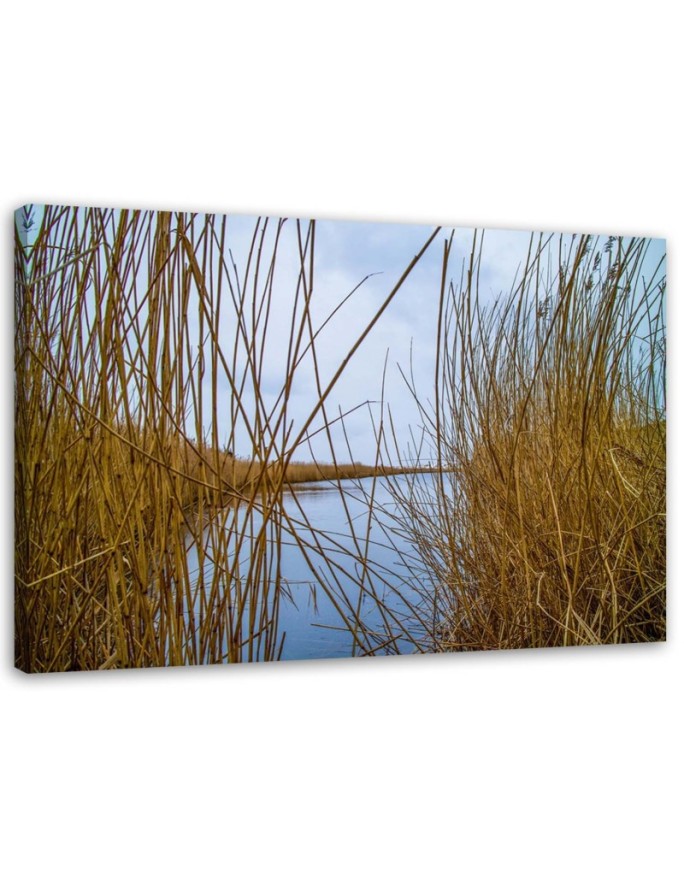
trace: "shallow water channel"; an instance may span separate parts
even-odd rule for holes
[[[338,658],[370,654],[412,653],[426,648],[426,626],[432,616],[415,573],[415,549],[397,522],[397,497],[385,478],[296,485],[284,493],[277,520],[281,524],[276,545],[270,528],[264,540],[262,582],[277,584],[264,599],[263,593],[250,592],[240,613],[243,622],[249,616],[261,622],[270,617],[270,636],[256,647],[253,639],[249,657],[244,646],[239,659],[267,659],[274,654],[282,659]],[[212,559],[237,559],[241,571],[250,568],[263,517],[253,510],[248,514],[240,504],[228,531],[249,535],[240,546],[231,549],[230,538],[222,556],[209,553],[204,558],[201,590],[206,592],[214,574]],[[200,571],[197,547],[188,547],[188,563],[191,570]],[[406,477],[391,477],[395,488]],[[225,578],[224,587],[237,579]],[[245,530],[245,517],[252,518]]]

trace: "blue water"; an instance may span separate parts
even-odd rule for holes
[[[253,608],[247,598],[241,614],[245,620],[250,614],[263,621],[278,608],[267,637],[252,643],[250,657],[244,648],[240,659],[263,659],[275,643],[281,659],[337,658],[373,654],[414,653],[425,646],[425,622],[430,616],[414,572],[415,549],[395,523],[396,503],[385,479],[341,482],[341,488],[324,483],[300,484],[285,494],[279,512],[283,525],[278,549],[271,541],[272,531],[267,534],[263,561],[275,586],[269,599],[257,598]],[[251,517],[251,538],[238,550],[241,570],[248,570],[262,520],[258,513],[234,513],[243,528],[246,514]],[[197,593],[206,593],[214,575],[212,558],[222,558],[220,554],[210,552],[204,562],[204,578]],[[188,550],[189,567],[199,569],[196,547]]]

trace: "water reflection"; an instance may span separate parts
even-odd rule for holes
[[[197,575],[193,607],[199,618],[198,607],[215,607],[206,595],[208,591],[229,607],[227,631],[220,635],[227,655],[231,644],[240,644],[240,659],[305,659],[344,657],[372,653],[411,653],[419,649],[425,634],[425,623],[416,619],[416,606],[422,605],[418,590],[407,564],[415,551],[393,522],[395,503],[385,479],[369,479],[332,484],[302,484],[285,493],[265,525],[261,511],[243,505],[221,512],[225,520],[218,531],[215,523],[205,531],[205,547],[188,547],[188,565]],[[255,561],[262,587],[260,591],[242,573],[255,570]]]

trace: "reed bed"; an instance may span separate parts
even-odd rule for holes
[[[271,660],[281,656],[285,634],[279,627],[279,610],[289,588],[282,574],[281,549],[284,539],[297,541],[310,564],[312,583],[327,593],[354,639],[354,652],[371,653],[391,645],[404,624],[383,611],[388,631],[365,631],[357,602],[347,595],[349,582],[382,604],[362,555],[370,524],[360,534],[343,562],[321,559],[327,541],[303,515],[296,521],[283,505],[284,487],[295,480],[330,479],[365,473],[360,465],[341,466],[331,445],[329,466],[296,464],[292,459],[313,431],[330,433],[326,404],[338,380],[437,233],[431,235],[336,367],[324,375],[316,353],[320,335],[357,288],[316,324],[311,306],[314,280],[315,223],[291,221],[287,238],[284,221],[256,220],[246,262],[239,268],[232,259],[226,216],[106,210],[49,206],[37,225],[27,208],[22,219],[30,241],[16,237],[15,288],[15,650],[17,667],[32,672]],[[287,327],[275,323],[282,253],[284,247],[298,266]],[[309,412],[295,418],[290,401],[303,371],[318,390]],[[275,346],[282,355],[282,384],[276,396],[265,394],[265,366]],[[231,454],[238,438],[247,436],[249,448],[243,460]]]
[[[17,667],[29,672],[275,660],[282,656],[286,634],[280,624],[282,602],[296,599],[283,570],[282,547],[294,542],[309,569],[311,589],[322,591],[351,639],[351,654],[465,650],[648,641],[665,639],[665,265],[652,265],[645,240],[532,236],[525,266],[507,295],[486,306],[479,283],[484,239],[477,233],[458,283],[451,282],[453,237],[444,243],[432,400],[405,375],[421,415],[416,444],[403,454],[381,396],[375,462],[356,462],[347,438],[342,461],[330,427],[345,417],[327,410],[335,385],[438,232],[433,231],[346,353],[325,376],[317,353],[328,324],[339,320],[363,281],[315,322],[315,223],[256,220],[244,265],[234,262],[226,217],[204,215],[48,207],[35,229],[27,209],[22,222],[32,241],[16,238],[15,413],[15,646]],[[327,534],[310,521],[290,485],[319,481],[336,488],[346,519],[346,534]],[[371,562],[371,546],[380,539],[395,549],[404,575]],[[297,266],[284,328],[280,306],[283,258]],[[297,460],[314,433],[327,440],[327,462]],[[316,390],[304,416],[291,402],[302,379]],[[377,509],[376,490],[380,477],[389,483],[395,503],[390,511]],[[266,368],[278,356],[283,366],[275,393]],[[358,517],[358,495],[365,497],[365,515]],[[247,438],[246,455],[232,452]],[[342,481],[356,480],[353,494]]]
[[[434,651],[471,650],[660,641],[666,634],[666,547],[665,286],[664,265],[647,261],[648,242],[634,239],[549,236],[533,237],[519,278],[495,304],[484,305],[479,283],[484,236],[476,235],[458,283],[449,282],[452,241],[445,242],[433,401],[431,405],[415,391],[422,426],[410,457],[433,456],[440,472],[434,480],[394,481],[394,493],[400,509],[394,527],[414,544],[418,554],[409,566],[435,610],[430,637]]]

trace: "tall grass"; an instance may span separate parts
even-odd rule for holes
[[[293,591],[283,570],[283,546],[293,543],[351,639],[351,654],[478,649],[663,640],[665,636],[665,266],[653,266],[645,240],[532,236],[526,262],[508,295],[489,305],[479,290],[484,238],[476,234],[458,283],[451,283],[453,238],[444,243],[432,400],[406,376],[421,415],[421,431],[403,466],[391,416],[376,421],[376,462],[360,465],[346,440],[343,460],[331,427],[345,415],[327,412],[334,387],[439,230],[432,233],[346,352],[326,372],[318,353],[323,340],[361,284],[315,320],[315,223],[257,220],[242,265],[235,263],[226,216],[47,207],[38,229],[16,239],[15,426],[15,641],[17,666],[27,672],[270,660],[283,656],[282,604]],[[327,534],[308,519],[296,493],[284,504],[288,484],[320,479],[337,488],[347,534]],[[404,564],[404,579],[370,561],[377,524]],[[296,461],[314,433],[327,441],[327,463]],[[380,475],[388,479],[398,506],[378,512],[375,489]],[[371,475],[370,487],[348,497],[341,480]],[[315,390],[305,413],[292,403],[302,380]],[[431,473],[395,478],[426,458],[435,463]],[[282,368],[275,392],[268,366],[280,358]],[[358,517],[358,494],[366,491],[366,516]]]
[[[664,264],[650,265],[644,240],[613,238],[601,242],[590,237],[533,237],[521,275],[508,294],[488,306],[479,288],[484,237],[476,235],[458,284],[449,283],[452,241],[445,242],[433,405],[417,395],[422,431],[411,456],[433,455],[441,471],[435,482],[418,478],[393,486],[400,510],[395,527],[414,541],[419,556],[412,571],[435,606],[433,646],[436,650],[466,650],[653,641],[665,639],[665,297]]]
[[[323,542],[314,525],[293,519],[283,504],[284,483],[306,476],[292,461],[313,430],[330,433],[326,402],[344,370],[438,232],[432,234],[336,366],[324,374],[316,351],[323,328],[338,317],[348,296],[316,324],[313,311],[315,223],[293,221],[287,247],[297,268],[287,327],[276,323],[285,221],[257,220],[244,265],[233,262],[226,217],[48,206],[32,242],[16,239],[15,431],[16,457],[15,645],[17,667],[29,672],[268,660],[281,656],[284,635],[278,625],[281,600],[289,588],[282,573],[281,547],[285,537],[297,541],[309,562],[313,578],[338,606],[342,624],[354,633],[355,650],[368,653],[393,637],[364,631],[356,604],[346,594],[338,564],[328,560],[327,578],[315,557]],[[295,414],[290,401],[304,370],[318,390],[308,413]],[[282,385],[275,395],[266,393],[265,369],[275,342],[283,356]],[[347,574],[361,590],[375,596],[365,570],[356,575],[362,544],[356,539]],[[331,444],[332,471],[313,470],[336,479],[343,475]],[[246,461],[233,456],[237,438],[247,436]],[[301,523],[309,526],[309,539],[302,539]]]

